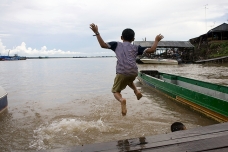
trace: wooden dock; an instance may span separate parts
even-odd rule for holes
[[[223,56],[225,57],[221,57],[209,59],[195,61],[195,63],[204,63],[208,62],[219,63],[223,63],[228,61],[228,56]]]
[[[222,123],[214,125],[204,127],[200,127],[182,131],[172,132],[167,134],[157,135],[147,137],[143,137],[131,139],[122,140],[111,142],[92,144],[78,146],[74,147],[70,147],[58,149],[49,150],[47,151],[59,152],[57,151],[72,152],[94,152],[94,151],[98,152],[102,151],[103,152],[108,152],[139,151],[163,152],[203,152],[201,151],[208,152],[228,152],[228,122],[226,123]]]

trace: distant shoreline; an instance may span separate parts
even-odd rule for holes
[[[26,59],[54,59],[67,58],[105,58],[116,57],[114,56],[94,56],[90,57],[87,56],[83,57],[26,57]]]

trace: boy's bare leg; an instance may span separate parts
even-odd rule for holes
[[[127,112],[126,103],[126,99],[122,98],[122,95],[118,92],[113,93],[114,96],[121,104],[122,115],[125,116]]]
[[[136,96],[138,100],[140,100],[142,96],[141,92],[137,89],[133,82],[127,85],[129,86],[129,87],[133,89]]]

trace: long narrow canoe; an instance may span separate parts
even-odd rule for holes
[[[0,86],[0,113],[4,111],[7,107],[8,105],[7,94],[5,90]]]
[[[160,72],[151,70],[143,70],[138,73],[138,78],[140,82],[153,88],[167,96],[172,99],[189,106],[194,109],[206,115],[211,117],[220,122],[228,122],[228,87],[220,85],[202,81],[192,79],[180,76]]]

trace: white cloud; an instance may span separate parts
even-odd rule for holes
[[[6,46],[4,46],[0,38],[0,52],[6,53],[5,52],[5,50]]]
[[[49,50],[48,50],[46,46],[41,47],[41,49],[33,49],[30,47],[26,47],[26,46],[25,42],[22,42],[21,45],[18,46],[12,49],[6,49],[6,46],[3,46],[3,45],[0,38],[0,49],[1,55],[8,55],[9,50],[10,50],[10,54],[12,57],[15,53],[16,54],[29,57],[46,56],[58,57],[60,56],[69,57],[78,56],[84,53],[78,52],[64,51],[55,49]]]

